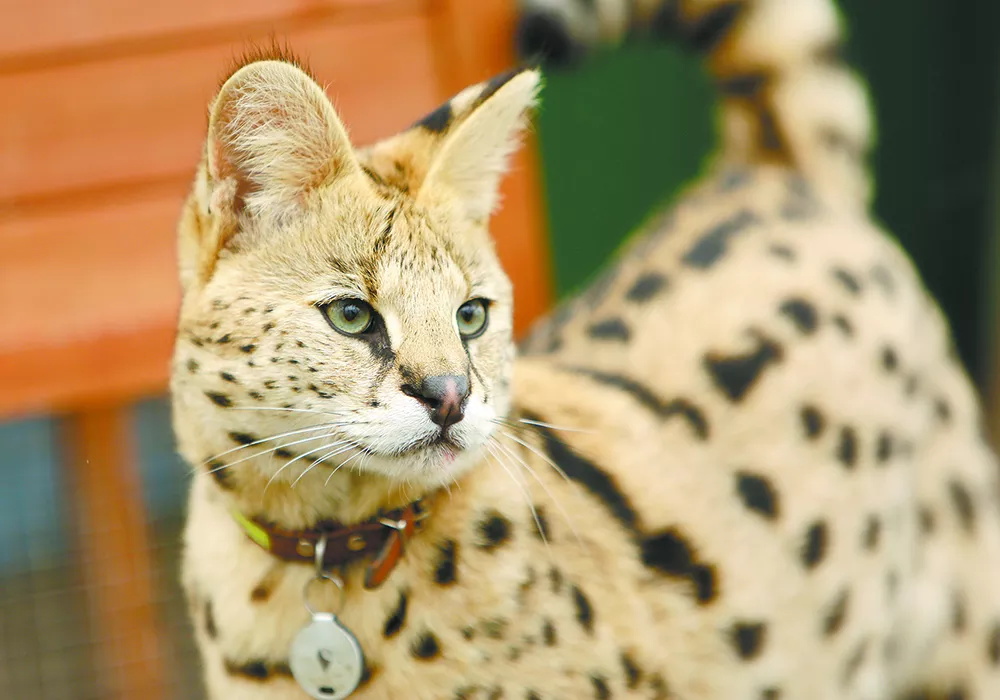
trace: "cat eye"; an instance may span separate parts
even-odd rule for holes
[[[322,311],[333,328],[342,333],[353,336],[362,334],[371,327],[375,313],[371,306],[363,300],[354,298],[336,300],[322,307]]]
[[[458,329],[462,338],[467,340],[478,337],[484,332],[487,326],[488,316],[487,300],[481,299],[472,299],[460,306],[456,315]]]

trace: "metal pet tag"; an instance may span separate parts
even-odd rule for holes
[[[364,657],[360,644],[352,633],[338,621],[337,617],[330,613],[314,612],[310,623],[297,634],[291,646],[289,662],[293,676],[302,688],[315,700],[342,700],[351,695],[358,686],[363,675]]]

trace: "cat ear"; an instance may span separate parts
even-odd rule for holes
[[[227,191],[231,191],[233,210],[255,217],[278,216],[299,204],[309,192],[344,175],[361,172],[345,129],[324,91],[306,72],[291,63],[280,60],[261,60],[243,66],[224,83],[210,111],[206,154],[208,173],[213,183],[220,186],[219,196],[213,196],[213,207],[224,203],[215,201]]]
[[[439,138],[417,196],[418,201],[434,196],[439,190],[448,190],[460,200],[470,218],[477,221],[487,220],[497,204],[500,180],[506,171],[509,157],[517,148],[530,111],[534,107],[541,77],[536,70],[526,69],[504,74],[485,83],[468,88],[430,114],[414,126],[435,133]]]

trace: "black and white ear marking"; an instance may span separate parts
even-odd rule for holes
[[[488,219],[496,204],[500,179],[506,171],[508,158],[518,145],[518,137],[534,104],[539,87],[540,75],[535,69],[513,71],[496,77],[485,83],[468,88],[415,125],[442,136],[441,143],[434,154],[416,199],[437,197],[439,192],[445,191],[459,199],[467,215],[475,221]]]

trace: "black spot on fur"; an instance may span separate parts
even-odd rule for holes
[[[439,558],[434,573],[435,582],[444,586],[450,585],[455,583],[457,579],[456,554],[457,545],[455,541],[451,539],[446,539],[438,544]]]
[[[256,437],[250,434],[241,432],[231,432],[227,435],[232,441],[242,445],[249,445],[259,440]]]
[[[414,127],[421,127],[433,133],[442,133],[447,129],[451,122],[453,117],[453,110],[449,101],[441,105],[418,121],[414,125]]]
[[[482,621],[481,625],[483,633],[487,638],[498,640],[503,638],[508,624],[507,620],[500,618],[493,618]]]
[[[845,289],[853,295],[859,295],[862,290],[861,284],[858,278],[852,272],[840,267],[832,269],[833,276]]]
[[[882,431],[878,436],[876,444],[876,459],[877,463],[884,464],[891,459],[893,452],[893,439],[891,434],[886,431]]]
[[[630,301],[637,303],[642,303],[651,299],[667,286],[667,280],[666,276],[658,272],[647,272],[638,278],[629,289],[626,293],[626,298]]]
[[[883,368],[888,372],[894,372],[898,367],[898,356],[895,350],[890,346],[886,346],[882,348],[881,357],[881,363]]]
[[[576,619],[588,634],[593,634],[594,620],[594,613],[592,605],[584,593],[576,586],[571,586],[571,593],[576,611]]]
[[[921,532],[924,535],[929,535],[935,530],[936,524],[936,519],[933,511],[927,505],[922,505],[918,507],[918,520]]]
[[[775,257],[788,261],[793,261],[796,257],[794,251],[788,246],[778,244],[774,244],[768,247],[768,253]]]
[[[219,486],[226,490],[234,489],[233,476],[229,467],[224,462],[217,460],[212,460],[207,463],[208,472]]]
[[[741,210],[739,213],[715,226],[702,235],[696,243],[683,255],[683,264],[700,269],[708,269],[718,262],[725,253],[730,239],[750,226],[758,222],[757,218],[750,210]]]
[[[695,595],[698,601],[704,604],[712,602],[718,595],[714,567],[699,561],[695,549],[681,533],[673,529],[646,537],[641,543],[643,563],[669,576],[690,579],[694,586]]]
[[[780,700],[781,696],[781,693],[780,689],[769,687],[761,690],[760,696],[760,700]]]
[[[801,556],[802,562],[807,569],[813,569],[820,564],[826,554],[828,542],[828,527],[824,521],[818,521],[810,525],[806,532],[803,545],[801,549]]]
[[[587,328],[588,335],[592,338],[602,340],[615,340],[623,342],[627,342],[630,338],[630,330],[622,319],[617,317],[596,322]]]
[[[611,697],[611,692],[607,684],[607,680],[603,676],[592,674],[590,676],[590,680],[593,686],[595,700],[609,700]]]
[[[747,472],[737,472],[736,477],[736,488],[741,499],[747,508],[760,514],[768,519],[775,519],[778,515],[779,508],[778,501],[778,496],[769,480],[765,477]]]
[[[710,352],[704,359],[705,367],[715,383],[733,403],[742,401],[769,365],[779,362],[782,358],[781,347],[765,338],[758,336],[756,349],[746,354],[729,356]]]
[[[841,629],[846,618],[850,597],[849,591],[845,589],[838,594],[824,616],[822,627],[823,634],[827,637],[832,637]]]
[[[253,352],[256,348],[256,344],[246,344],[239,347],[240,351],[248,354]]]
[[[825,421],[818,409],[810,405],[806,405],[801,410],[801,417],[804,430],[808,439],[817,439],[823,430],[825,425]]]
[[[215,392],[205,392],[206,397],[218,406],[225,408],[231,407],[233,404],[232,400],[229,396]]]
[[[543,437],[547,454],[569,478],[585,487],[592,495],[601,500],[611,513],[629,530],[635,530],[636,514],[630,502],[619,488],[613,476],[609,475],[593,463],[578,454],[544,426],[533,426]],[[537,422],[541,420],[537,416],[525,414],[526,418]]]
[[[817,326],[817,315],[815,307],[807,301],[800,298],[786,300],[780,307],[780,311],[792,321],[800,332],[807,335],[813,333]]]
[[[849,320],[842,315],[839,314],[832,317],[832,322],[841,332],[846,337],[853,337],[854,331],[853,327]]]
[[[967,488],[959,481],[952,479],[948,483],[949,494],[960,523],[965,530],[969,533],[973,532],[975,525],[975,513],[973,499]]]
[[[869,639],[864,639],[858,645],[846,662],[842,673],[841,680],[842,685],[847,686],[852,682],[858,671],[864,662],[869,646]]]
[[[619,389],[628,393],[645,408],[653,412],[665,420],[678,415],[687,421],[697,437],[704,439],[708,439],[708,426],[707,421],[702,411],[685,399],[675,399],[668,402],[663,401],[644,385],[623,375],[603,372],[576,366],[566,368],[572,372],[586,376],[596,381]]]
[[[717,81],[717,89],[726,97],[742,99],[751,99],[759,95],[761,91],[771,80],[771,74],[765,71],[754,71],[741,74],[737,74],[723,77]]]
[[[535,526],[535,535],[541,540],[551,542],[551,536],[550,529],[544,508],[541,506],[535,506],[533,510],[532,521]]]
[[[475,635],[475,630],[470,626],[466,626],[468,627],[463,628],[461,632],[463,637],[467,640],[472,640]]]
[[[207,636],[211,639],[216,639],[218,636],[218,630],[214,615],[213,606],[211,601],[207,601],[205,605],[204,616],[204,625]]]
[[[478,528],[481,538],[477,543],[478,547],[487,551],[492,551],[502,545],[510,539],[512,525],[509,519],[494,510],[488,512],[480,522]]]
[[[540,695],[535,691],[528,689],[525,695],[525,700],[542,700]]]
[[[406,618],[408,603],[408,594],[404,591],[400,591],[399,599],[397,605],[385,622],[383,632],[384,637],[389,638],[394,637],[402,628],[405,622]]]
[[[274,453],[277,457],[287,459],[291,458],[295,455],[292,451],[285,448],[279,448],[274,451]]]
[[[864,548],[869,551],[873,551],[877,549],[879,543],[882,527],[881,521],[878,516],[873,514],[868,516],[862,538],[862,543]]]
[[[623,668],[627,689],[636,689],[641,681],[642,677],[642,673],[640,668],[631,655],[626,652],[621,654],[621,662]]]
[[[291,677],[291,672],[289,666],[283,663],[271,664],[262,660],[252,660],[244,662],[237,662],[226,658],[224,665],[227,674],[254,681],[266,681],[272,676],[280,676]]]
[[[952,630],[957,634],[961,634],[965,632],[967,628],[968,620],[967,608],[964,596],[961,591],[953,591],[952,602]]]
[[[766,626],[758,621],[753,623],[736,623],[731,630],[731,640],[736,651],[740,658],[746,661],[752,660],[760,655],[766,638]]]
[[[550,586],[553,593],[560,594],[563,584],[563,575],[560,569],[553,567],[549,571]]]
[[[951,416],[951,409],[949,403],[944,398],[940,397],[934,401],[934,411],[936,416],[941,423],[946,424],[950,422]]]
[[[193,359],[189,359],[186,363],[186,367],[189,372],[193,374],[199,370],[200,366],[198,362]]]
[[[1000,667],[1000,622],[995,622],[989,634],[987,642],[987,656],[992,667]]]
[[[667,683],[660,674],[654,674],[650,676],[648,684],[651,692],[650,700],[668,700],[672,697]]]
[[[427,661],[438,657],[441,652],[440,644],[437,638],[433,633],[425,632],[415,640],[411,647],[411,653],[416,659]]]
[[[555,646],[557,642],[556,630],[553,624],[550,620],[546,619],[543,623],[542,631],[543,641],[546,646]]]
[[[844,426],[840,432],[838,443],[836,450],[836,457],[846,468],[850,469],[854,468],[857,462],[858,449],[857,444],[857,438],[855,430],[849,426]]]

